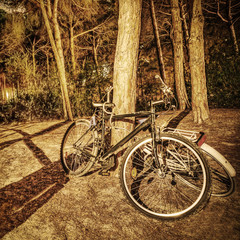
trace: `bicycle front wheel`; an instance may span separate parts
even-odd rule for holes
[[[82,119],[74,122],[70,125],[65,134],[62,141],[60,153],[61,157],[61,162],[64,169],[67,174],[72,174],[81,176],[87,173],[95,162],[95,157],[98,151],[98,147],[96,143],[97,135],[97,131],[93,130],[90,126],[90,121]]]
[[[128,199],[133,206],[148,216],[160,219],[175,219],[183,217],[196,212],[203,208],[211,195],[210,191],[211,181],[210,172],[206,161],[197,147],[189,141],[180,136],[167,133],[162,133],[160,142],[156,143],[157,159],[154,157],[151,136],[141,140],[128,149],[124,157],[121,169],[120,179],[123,190]],[[157,160],[159,164],[155,164]]]

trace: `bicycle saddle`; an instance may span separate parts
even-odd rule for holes
[[[92,105],[93,103],[93,106],[97,108],[98,107],[104,107],[102,106],[107,107],[115,107],[115,104],[113,103],[106,103],[108,102],[102,103],[94,103],[93,101]]]

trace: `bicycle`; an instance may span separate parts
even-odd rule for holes
[[[102,103],[92,103],[96,110],[94,114],[90,120],[83,119],[73,122],[67,130],[63,138],[61,146],[61,162],[66,173],[76,175],[82,176],[89,172],[93,165],[97,163],[101,166],[100,175],[109,175],[109,171],[115,166],[115,152],[128,142],[134,138],[139,132],[149,130],[151,135],[137,141],[126,150],[124,154],[120,169],[120,181],[122,189],[130,203],[137,209],[148,216],[159,219],[177,219],[199,211],[205,206],[211,194],[211,176],[208,163],[195,143],[182,136],[167,132],[162,132],[155,124],[156,113],[155,108],[159,105],[165,106],[168,110],[173,108],[168,94],[164,94],[163,99],[158,101],[151,101],[150,107],[150,111],[138,112],[128,114],[114,115],[112,110],[116,105],[110,102],[110,95],[112,88],[107,89],[107,100]],[[146,117],[137,125],[137,127],[115,145],[107,148],[106,141],[110,129],[113,127],[111,123],[115,120],[133,117],[142,117]],[[110,127],[105,124],[110,121]],[[169,93],[169,89],[164,90]]]

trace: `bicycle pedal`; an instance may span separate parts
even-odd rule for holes
[[[104,176],[110,176],[110,172],[108,170],[106,171],[103,170],[99,172],[99,175]]]
[[[103,163],[101,164],[103,169],[102,171],[107,171],[109,170],[114,171],[117,167],[118,166],[116,157],[117,156],[114,155],[110,156],[105,162],[101,162]]]

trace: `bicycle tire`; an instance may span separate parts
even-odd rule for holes
[[[140,140],[128,149],[123,158],[122,165],[120,171],[120,182],[124,193],[132,205],[141,212],[148,216],[158,219],[165,219],[172,220],[181,218],[200,211],[205,206],[211,195],[211,174],[207,162],[196,145],[184,138],[180,136],[167,133],[161,133],[161,140],[157,144],[158,155],[165,163],[166,169],[165,176],[161,174],[158,169],[154,166],[154,162],[152,156],[152,137],[147,137]]]
[[[98,147],[96,143],[97,135],[97,131],[90,129],[90,121],[82,119],[72,123],[68,128],[64,135],[61,145],[60,155],[63,168],[67,174],[73,175],[77,175],[81,176],[87,173],[93,165],[96,159],[92,156],[96,156],[98,151]],[[76,146],[73,145],[76,144]]]
[[[229,170],[221,163],[224,162],[230,164],[225,158],[225,157],[218,152],[213,148],[205,143],[204,144],[201,148],[201,149],[205,155],[206,159],[208,160],[208,164],[209,164],[212,176],[212,196],[223,197],[225,197],[231,195],[235,190],[235,185],[236,185],[235,181],[235,177],[232,177],[231,175],[233,171],[231,166],[230,170],[232,170],[230,174]]]

